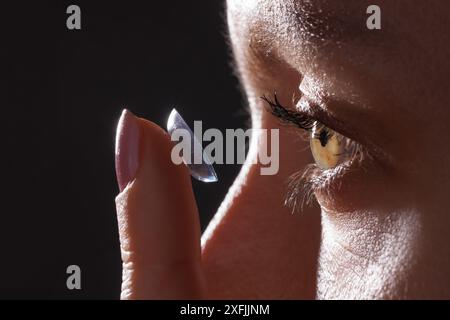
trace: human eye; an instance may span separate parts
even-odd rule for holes
[[[352,140],[317,121],[315,121],[311,130],[309,140],[311,152],[317,166],[319,168],[323,170],[327,170],[335,168],[352,160],[356,156],[355,154],[357,150],[357,143]]]
[[[308,140],[311,154],[314,162],[303,169],[293,174],[288,185],[290,186],[286,199],[287,204],[295,209],[298,203],[302,205],[309,203],[314,194],[321,193],[330,194],[331,191],[338,191],[342,178],[348,171],[353,171],[361,167],[363,162],[363,158],[370,155],[367,149],[360,143],[339,132],[338,129],[331,128],[332,124],[324,124],[331,121],[323,120],[319,117],[303,111],[291,109],[281,105],[275,93],[271,99],[265,96],[261,97],[267,104],[269,112],[285,124],[298,129],[303,133],[303,137]]]

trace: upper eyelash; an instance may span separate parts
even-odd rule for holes
[[[273,100],[269,99],[265,95],[260,98],[269,105],[269,111],[271,114],[285,123],[294,125],[308,132],[311,132],[314,126],[319,126],[322,128],[329,128],[310,116],[297,112],[290,110],[282,105],[281,104],[278,99],[275,92],[273,95]],[[327,130],[326,134],[328,139],[332,137],[334,133]],[[317,133],[315,136],[316,139],[320,139],[320,137]],[[317,130],[318,132],[322,132],[322,130]]]
[[[273,94],[273,101],[264,95],[260,98],[268,104],[269,108],[269,112],[276,117],[286,123],[293,124],[302,129],[307,131],[311,131],[316,121],[309,116],[290,110],[282,105],[281,104],[278,99],[276,93]]]

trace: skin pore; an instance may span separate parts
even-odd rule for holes
[[[450,298],[450,232],[450,217],[447,206],[450,183],[450,155],[448,75],[450,70],[449,3],[443,1],[378,0],[382,13],[382,30],[370,31],[366,27],[368,1],[306,0],[227,0],[227,14],[231,45],[241,81],[247,97],[254,128],[280,128],[280,171],[274,176],[260,176],[260,166],[252,161],[262,141],[253,136],[247,161],[200,242],[195,216],[196,212],[186,170],[146,156],[157,146],[170,151],[170,140],[150,123],[140,119],[140,164],[134,181],[127,186],[117,198],[120,232],[124,259],[124,283],[123,298],[171,298],[184,297],[252,299],[354,298],[359,299]],[[314,163],[309,142],[299,136],[304,133],[301,129],[284,125],[270,113],[262,96],[271,96],[275,91],[282,106],[303,113],[356,143],[363,151],[359,160],[333,169],[315,172],[314,199],[309,206],[298,206],[294,214],[284,203],[289,177]],[[164,172],[182,181],[179,204],[159,204],[170,200],[171,182],[158,183],[164,179]],[[148,236],[147,224],[157,231],[166,228],[167,233]],[[158,189],[158,197],[142,191]],[[148,242],[161,244],[165,249],[149,246]],[[164,280],[164,295],[157,288]],[[160,276],[147,272],[156,267]],[[136,218],[134,211],[144,213],[142,218]],[[160,166],[150,173],[149,165]]]

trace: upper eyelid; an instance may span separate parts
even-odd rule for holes
[[[308,108],[303,108],[298,111],[307,114],[329,128],[355,142],[359,145],[364,147],[373,156],[387,165],[393,165],[395,162],[392,156],[385,151],[382,147],[375,143],[367,136],[367,132],[363,133],[352,127],[349,123],[345,123],[335,117],[324,109],[324,105],[334,102],[327,101],[318,103],[310,100],[304,95],[303,95],[297,103],[297,107],[301,103],[308,103]],[[307,100],[305,102],[301,102],[302,98]]]
[[[320,107],[315,104],[313,104],[309,101],[304,101],[304,103],[308,103],[308,108],[292,110],[289,108],[282,105],[278,100],[276,93],[273,93],[273,101],[263,95],[261,99],[268,103],[271,108],[270,111],[274,116],[286,122],[296,125],[302,129],[309,131],[311,131],[313,126],[316,121],[338,133],[347,136],[346,131],[340,128],[344,127],[342,123],[330,115]],[[304,98],[302,97],[296,105],[298,105]],[[351,138],[353,137],[349,136],[347,137]]]
[[[347,126],[341,121],[333,116],[317,103],[310,100],[304,95],[302,96],[296,105],[296,112],[302,113],[314,119],[329,128],[349,138],[353,139],[357,142],[356,134],[353,130],[349,130]]]
[[[302,95],[302,96],[296,105],[297,111],[304,113],[310,116],[336,132],[368,148],[381,156],[386,157],[386,156],[375,143],[370,140],[367,135],[356,129],[347,121],[345,122],[334,116],[331,112],[327,111],[325,106],[334,102],[331,101],[323,101],[317,102],[308,98],[306,95]]]
[[[376,145],[370,142],[370,140],[365,138],[364,134],[358,134],[356,130],[350,129],[348,125],[339,120],[334,117],[322,107],[318,104],[307,99],[304,94],[296,104],[297,106],[303,98],[307,100],[303,103],[308,103],[308,107],[293,110],[280,104],[275,93],[274,94],[274,101],[272,101],[265,96],[260,97],[269,104],[271,113],[275,116],[284,121],[296,125],[302,129],[310,133],[315,121],[344,136],[360,146],[364,146],[364,149],[368,151],[377,158],[382,159],[384,163],[392,164],[393,162],[392,158]],[[291,116],[303,118],[308,124],[308,126],[299,125],[296,121],[292,121],[296,118],[287,118],[273,112],[273,107],[276,106],[284,110]]]

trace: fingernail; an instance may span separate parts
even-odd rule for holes
[[[137,170],[139,162],[139,127],[137,118],[131,112],[126,109],[124,109],[119,120],[116,131],[115,152],[115,162],[117,181],[121,192],[129,182],[133,180]]]

